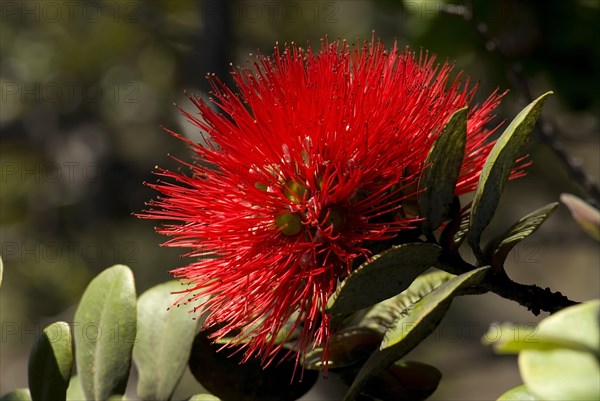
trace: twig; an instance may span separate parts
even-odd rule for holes
[[[441,10],[447,14],[461,17],[473,27],[484,41],[487,49],[491,52],[498,54],[504,63],[508,72],[509,78],[526,99],[529,102],[533,101],[533,97],[525,76],[519,63],[510,60],[508,56],[502,48],[499,40],[490,34],[486,24],[476,21],[471,12],[467,7],[459,5],[445,5]],[[546,144],[553,152],[564,167],[571,179],[577,183],[598,203],[600,203],[600,188],[596,182],[594,182],[577,161],[566,152],[562,144],[554,134],[552,125],[544,121],[542,117],[540,116],[536,125],[536,131],[539,135],[542,142]]]
[[[536,285],[527,285],[518,283],[511,280],[503,270],[490,270],[481,283],[469,290],[467,294],[480,294],[488,292],[492,292],[502,297],[516,302],[525,307],[537,316],[542,311],[553,313],[572,305],[579,303],[571,300],[559,292],[553,292],[548,288],[542,288]],[[476,268],[476,266],[469,264],[456,255],[445,255],[439,262],[438,267],[453,274],[461,274],[467,272]]]

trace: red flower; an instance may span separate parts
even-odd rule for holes
[[[345,42],[323,43],[319,52],[290,45],[281,52],[276,46],[274,57],[257,56],[253,68],[236,70],[233,75],[239,93],[235,93],[212,76],[214,103],[219,113],[198,97],[190,97],[199,114],[183,112],[191,122],[211,137],[204,145],[188,142],[200,160],[189,165],[191,176],[159,169],[158,174],[170,180],[152,186],[165,195],[150,204],[156,207],[141,217],[177,221],[158,230],[173,238],[164,245],[189,248],[196,262],[172,272],[192,284],[184,302],[196,303],[195,310],[210,310],[205,327],[219,327],[214,336],[218,338],[240,332],[240,338],[250,339],[245,348],[246,357],[256,354],[268,363],[282,347],[274,342],[275,336],[289,321],[300,330],[297,346],[302,352],[314,344],[326,347],[330,333],[329,318],[323,309],[340,280],[349,273],[356,259],[371,255],[367,244],[389,239],[410,226],[411,221],[397,219],[402,197],[410,195],[428,152],[451,113],[472,102],[474,90],[456,80],[449,82],[452,65],[434,65],[434,57],[398,51],[396,45],[387,53],[382,43],[373,41],[361,47],[349,47]],[[467,152],[457,190],[458,194],[473,190],[492,144],[484,144],[491,131],[485,128],[502,96],[495,93],[479,107],[470,105]],[[198,301],[209,294],[209,301]]]

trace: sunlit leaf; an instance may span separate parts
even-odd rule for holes
[[[433,271],[422,275],[416,278],[410,286],[403,292],[391,298],[381,302],[371,307],[365,315],[357,324],[357,326],[369,328],[381,333],[382,337],[394,323],[404,313],[409,309],[411,305],[418,301],[443,283],[456,276],[444,271]]]
[[[432,231],[439,227],[446,217],[455,195],[455,187],[460,174],[460,170],[464,157],[466,141],[468,107],[465,107],[456,111],[450,118],[432,147],[426,159],[426,168],[421,177],[419,184],[420,189],[424,189],[419,198],[419,204],[422,215],[425,219],[424,223],[428,230]]]
[[[66,399],[66,393],[69,383],[73,361],[72,337],[69,325],[65,322],[55,322],[44,329],[41,336],[38,339],[30,354],[28,368],[28,382],[32,401],[45,400],[54,400],[58,401]]]
[[[454,296],[460,295],[461,291],[479,282],[489,268],[485,266],[455,277],[445,282],[418,301],[409,308],[408,313],[402,315],[386,333],[380,349],[374,352],[361,369],[345,397],[347,401],[354,400],[367,380],[378,374],[397,361],[416,346],[436,328],[448,309]]]
[[[194,395],[187,400],[188,401],[221,401],[221,399],[213,395],[204,393],[205,394],[198,394]]]
[[[554,344],[541,343],[537,335],[539,330],[536,324],[522,324],[505,323],[501,324],[491,324],[486,333],[482,338],[482,343],[494,346],[495,352],[506,354],[512,354],[517,353],[524,349],[541,347],[546,348],[554,347]]]
[[[115,265],[99,274],[88,286],[81,300],[74,317],[77,370],[86,399],[99,400],[107,400],[111,395],[124,393],[131,365],[131,355],[136,336],[137,325],[136,320],[136,297],[133,273],[126,265]]]
[[[137,388],[137,396],[144,400],[169,400],[173,393],[185,370],[198,324],[193,315],[189,313],[189,309],[184,307],[174,307],[170,308],[180,295],[172,292],[183,290],[179,281],[170,281],[151,288],[138,297],[137,312],[138,329],[135,344],[133,348],[133,358],[139,373],[139,378]]]
[[[575,347],[579,348],[574,344],[579,344],[590,352],[600,357],[600,300],[594,300],[566,308],[546,318],[539,323],[538,337],[541,339],[553,339],[558,342],[562,342],[566,346]]]
[[[561,400],[596,401],[600,399],[600,369],[598,356],[588,352],[564,348],[557,348],[550,350],[524,350],[519,355],[519,364],[522,378],[530,392],[540,399],[547,400]]]
[[[71,377],[67,391],[66,396],[67,401],[78,401],[85,400],[85,395],[84,395],[82,386],[78,374]]]
[[[525,385],[521,385],[510,390],[505,393],[498,398],[497,401],[542,401],[536,398],[530,393]]]
[[[373,257],[370,262],[365,263],[351,273],[341,284],[336,292],[330,299],[327,306],[328,312],[334,315],[351,313],[367,307],[393,296],[408,288],[414,279],[430,267],[434,265],[442,249],[437,245],[426,243],[412,243],[395,246]]]
[[[555,202],[538,209],[523,217],[502,235],[500,237],[499,242],[495,246],[491,258],[492,262],[492,266],[502,266],[510,251],[520,242],[536,231],[546,219],[552,215],[559,203]]]
[[[21,388],[14,390],[0,397],[0,401],[32,401],[31,397],[30,392],[28,388]]]
[[[407,313],[400,317],[386,333],[382,346],[382,350],[397,346],[402,342],[408,339],[408,337],[414,335],[415,331],[427,331],[431,332],[437,325],[447,310],[454,296],[459,295],[460,290],[478,282],[485,273],[488,267],[482,267],[460,275],[453,278],[445,282],[422,298],[410,307]],[[427,329],[428,325],[432,330]]]
[[[596,300],[567,308],[545,319],[533,330],[529,325],[525,328],[515,325],[502,325],[499,329],[500,337],[498,340],[498,331],[493,335],[490,330],[485,336],[489,342],[499,341],[497,347],[500,351],[509,352],[520,351],[519,358],[520,371],[528,391],[538,399],[559,400],[600,400],[600,300]]]
[[[481,234],[491,220],[495,212],[505,185],[514,167],[516,160],[520,157],[531,134],[546,99],[553,92],[547,92],[535,100],[523,109],[508,126],[492,148],[483,168],[473,200],[471,212],[470,230],[468,242],[478,257],[482,254],[480,246]]]
[[[487,332],[482,339],[482,343],[492,344],[499,353],[516,353],[523,350],[553,350],[559,348],[564,348],[596,354],[600,357],[600,336],[599,332],[600,316],[600,309],[596,317],[597,301],[593,301],[567,308],[543,320],[539,325],[529,324],[525,325],[509,323],[491,325]]]
[[[402,314],[411,305],[440,285],[455,276],[443,271],[434,271],[420,276],[415,279],[408,289],[397,295],[374,305],[363,314],[349,323],[340,330],[332,334],[329,343],[327,366],[332,369],[351,365],[365,359],[379,346],[385,334],[390,327]],[[302,364],[308,369],[321,370],[324,366],[322,348],[317,348],[307,354]]]

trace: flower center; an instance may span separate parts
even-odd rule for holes
[[[312,237],[316,237],[321,230],[326,230],[331,233],[339,233],[347,224],[348,214],[343,208],[334,205],[327,207],[323,207],[318,214],[315,214],[313,208],[320,209],[314,202],[317,202],[319,197],[312,199],[313,195],[317,195],[310,190],[302,180],[294,179],[289,179],[282,187],[282,191],[285,198],[290,202],[289,206],[275,214],[275,225],[281,234],[290,237],[298,235],[307,229],[312,233]],[[321,191],[323,191],[323,179],[320,177],[317,183]],[[324,235],[323,231],[320,235]]]

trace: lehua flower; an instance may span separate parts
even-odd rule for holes
[[[370,258],[369,244],[394,238],[401,230],[411,229],[414,219],[402,211],[402,200],[414,195],[415,183],[424,167],[426,156],[451,114],[466,105],[470,105],[466,154],[456,192],[460,194],[473,190],[493,143],[486,140],[495,129],[485,129],[503,95],[495,92],[481,105],[472,105],[475,88],[451,78],[452,64],[435,65],[435,56],[398,50],[396,43],[388,53],[382,43],[373,39],[360,46],[323,40],[319,51],[288,44],[281,50],[276,46],[272,57],[258,55],[251,68],[236,68],[233,73],[237,94],[212,75],[212,107],[199,97],[188,96],[198,110],[183,114],[210,138],[203,144],[194,143],[171,132],[189,143],[199,160],[187,165],[192,175],[158,169],[156,173],[166,179],[150,186],[163,193],[141,217],[173,221],[157,231],[172,237],[164,246],[190,248],[188,255],[197,261],[171,272],[191,285],[182,296],[180,302],[193,305],[196,312],[209,311],[204,326],[215,330],[212,337],[219,339],[236,334],[238,340],[244,339],[244,357],[258,356],[268,364],[284,346],[275,337],[291,326],[301,333],[295,341],[298,358],[314,345],[326,348],[331,329],[325,306],[341,279],[349,274],[356,261]]]

